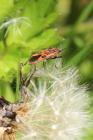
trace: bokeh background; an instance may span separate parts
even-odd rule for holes
[[[57,47],[62,47],[62,58],[65,66],[74,66],[78,67],[81,79],[80,80],[81,84],[87,83],[89,91],[89,95],[91,99],[90,108],[90,112],[93,119],[93,0],[28,0],[0,0],[0,95],[5,97],[8,101],[14,102],[18,97],[17,93],[19,89],[19,64],[20,62],[24,63],[30,56],[33,52],[37,52],[44,48]],[[93,127],[91,127],[86,133],[84,140],[93,140]],[[29,71],[28,68],[25,70]]]
[[[61,16],[59,20],[59,33],[63,35],[65,39],[64,43],[65,51],[64,57],[65,64],[69,64],[75,65],[78,67],[81,77],[81,83],[87,83],[89,88],[89,93],[91,100],[91,104],[90,111],[92,115],[92,119],[93,117],[93,73],[92,75],[93,71],[93,1],[91,0],[59,0],[59,5],[58,5]],[[86,134],[87,136],[84,138],[87,140],[92,140],[93,138],[93,128],[90,128]]]

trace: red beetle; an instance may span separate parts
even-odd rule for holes
[[[38,62],[50,59],[60,58],[62,56],[59,56],[59,54],[61,51],[61,49],[59,48],[50,48],[48,49],[42,50],[41,52],[33,54],[29,60],[29,63],[32,64],[37,64]]]

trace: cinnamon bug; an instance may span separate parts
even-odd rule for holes
[[[33,54],[32,55],[29,60],[29,64],[37,64],[38,62],[50,59],[60,58],[62,56],[59,56],[59,54],[62,50],[59,48],[48,48],[50,49],[41,50],[41,52]]]

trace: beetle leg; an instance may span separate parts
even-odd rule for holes
[[[22,87],[23,81],[23,74],[22,73],[23,63],[20,63],[20,82]]]
[[[47,61],[45,60],[44,59],[43,64],[44,69],[48,68],[47,67]]]
[[[54,58],[51,59],[56,59],[61,58],[62,60],[62,56],[58,56]],[[55,63],[55,68],[59,68],[58,67]],[[63,65],[63,60],[62,62],[62,67]]]
[[[31,79],[34,74],[36,70],[36,65],[34,65],[34,69],[33,70],[31,69],[30,73],[26,78],[24,82],[24,84],[27,88],[29,84]]]

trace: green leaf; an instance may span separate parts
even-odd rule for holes
[[[12,44],[9,48],[9,53],[13,56],[11,57],[16,57],[17,60],[21,59],[23,60],[28,58],[33,52],[38,51],[42,49],[57,45],[57,44],[61,43],[62,39],[63,39],[58,33],[56,29],[47,29],[49,30],[45,30],[44,32],[33,38],[27,42],[21,42],[21,43],[20,45],[14,44]],[[11,58],[14,59],[16,58]]]
[[[12,53],[12,55],[8,54],[4,56],[0,62],[0,78],[2,78],[6,81],[11,81],[14,75],[16,70],[17,70],[17,61],[18,63],[16,55],[15,58]]]
[[[57,3],[56,0],[45,0],[41,1],[43,0],[38,0],[38,5],[39,13],[40,17],[44,17],[48,15],[49,15],[49,13],[55,9],[55,4]]]
[[[87,57],[93,49],[93,44],[85,46],[84,47],[82,50],[83,51],[81,51],[71,59],[70,59],[66,65],[77,65],[83,61],[83,59],[84,61],[86,57],[87,59]]]
[[[49,29],[47,30],[40,35],[39,35],[31,40],[26,44],[28,49],[28,50],[32,50],[29,52],[37,51],[35,50],[40,50],[46,48],[48,48],[52,46],[56,45],[62,41],[62,37],[58,34],[56,29]]]
[[[45,31],[44,30],[44,29],[49,28],[50,25],[56,20],[58,16],[58,12],[56,8],[56,4],[55,0],[45,0],[41,2],[41,0],[36,1],[34,0],[30,0],[32,1],[28,1],[27,4],[25,4],[23,15],[20,15],[22,16],[17,18],[20,18],[19,22],[16,17],[17,22],[15,26],[13,24],[9,25],[8,30],[8,36],[7,41],[8,45],[11,45],[13,43],[19,43],[24,41],[28,41],[29,40],[41,32]],[[22,18],[23,16],[23,20]]]
[[[4,46],[2,41],[0,41],[0,58],[1,56],[4,51]]]
[[[79,20],[75,23],[77,24],[82,22],[85,21],[93,10],[93,0],[91,0],[91,1],[85,8],[78,19]]]
[[[4,18],[8,13],[13,6],[13,0],[0,0],[0,20],[3,19],[4,19]]]
[[[3,81],[0,81],[0,96],[2,96],[7,100],[10,102],[15,102],[15,96],[9,84]]]

